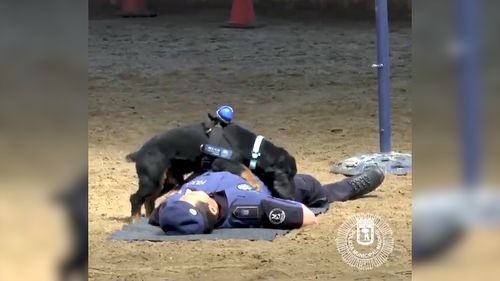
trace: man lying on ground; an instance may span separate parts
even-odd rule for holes
[[[366,171],[360,175],[344,179],[339,182],[323,185],[311,175],[297,174],[294,179],[296,187],[296,194],[294,201],[281,199],[273,197],[267,187],[262,182],[260,188],[254,188],[244,179],[228,172],[206,172],[183,185],[177,193],[169,197],[156,208],[150,219],[150,224],[159,226],[168,234],[177,235],[210,233],[214,228],[235,228],[258,227],[286,229],[293,229],[318,223],[316,217],[309,207],[323,207],[327,204],[337,201],[344,201],[358,198],[376,189],[384,181],[384,174],[380,169],[375,167]]]

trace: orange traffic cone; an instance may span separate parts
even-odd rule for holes
[[[156,13],[148,9],[148,0],[121,0],[121,10],[120,15],[123,17],[152,17],[156,16]]]
[[[229,22],[222,27],[239,28],[255,28],[261,26],[256,24],[256,22],[253,4],[253,0],[233,0],[232,4],[232,8]]]

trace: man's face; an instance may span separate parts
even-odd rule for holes
[[[199,202],[202,202],[208,204],[209,210],[213,215],[218,216],[219,214],[219,208],[217,202],[206,193],[207,192],[201,191],[194,191],[190,189],[187,189],[185,194],[181,197],[180,196],[179,201],[183,201],[188,203],[194,206]]]

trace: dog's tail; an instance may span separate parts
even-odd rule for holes
[[[135,152],[128,154],[126,157],[127,162],[136,162],[136,159],[138,152]]]

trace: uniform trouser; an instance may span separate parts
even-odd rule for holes
[[[295,200],[296,201],[300,202],[309,207],[320,207],[335,201],[345,201],[351,198],[354,194],[353,188],[344,180],[334,183],[323,185],[316,179],[309,175],[301,174],[297,174],[294,179],[296,189]]]

